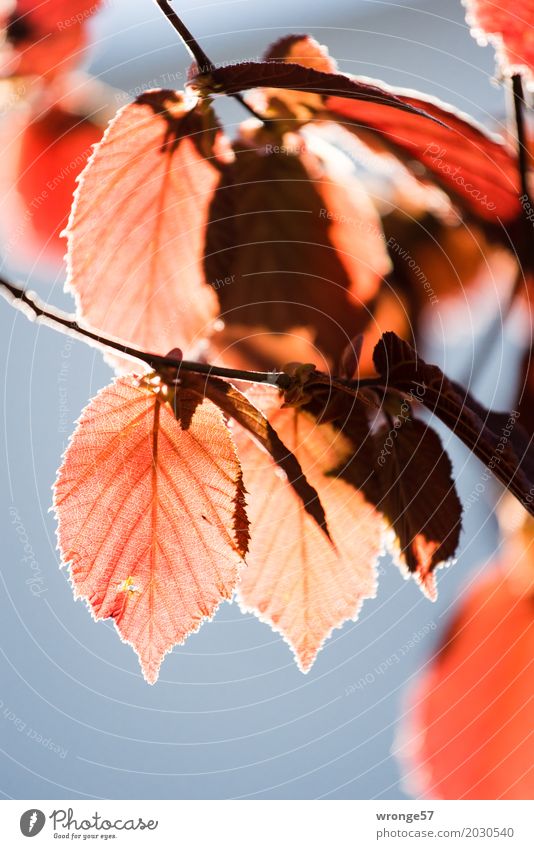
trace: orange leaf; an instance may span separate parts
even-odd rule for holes
[[[477,581],[469,592],[430,667],[411,694],[409,713],[399,741],[398,753],[406,765],[406,780],[417,795],[435,799],[531,799],[534,792],[534,739],[531,732],[534,679],[531,668],[534,651],[533,602],[531,594],[521,595],[513,582],[499,570]]]
[[[138,655],[146,681],[154,684],[164,655],[199,627],[234,590],[248,537],[243,507],[244,493],[239,462],[222,415],[211,402],[188,390],[180,390],[177,399],[178,420],[165,400],[164,389],[128,376],[103,389],[84,411],[67,450],[55,487],[55,507],[59,522],[58,537],[63,560],[70,563],[75,597],[86,599],[96,620],[112,617],[122,639],[133,646]]]
[[[327,73],[338,73],[337,63],[329,54],[328,48],[324,45],[320,44],[311,36],[305,34],[291,35],[282,37],[269,46],[263,57],[264,61],[283,61],[290,62]]]
[[[324,642],[333,630],[347,620],[356,618],[363,600],[374,596],[376,589],[375,565],[382,550],[382,521],[358,491],[339,479],[326,476],[329,471],[340,464],[351,452],[348,441],[328,425],[317,425],[312,418],[296,409],[281,409],[269,417],[280,438],[297,457],[308,480],[319,492],[335,547],[331,545],[314,520],[307,514],[298,497],[279,473],[270,457],[259,449],[242,430],[236,434],[249,500],[249,513],[251,520],[251,547],[238,592],[242,608],[253,612],[282,634],[291,647],[301,670],[307,673]]]
[[[209,204],[218,183],[222,161],[216,147],[221,144],[221,135],[208,108],[186,101],[185,95],[170,91],[153,91],[145,94],[118,112],[81,177],[68,228],[68,287],[76,296],[81,316],[96,328],[150,351],[162,353],[176,346],[187,349],[207,334],[217,313],[217,302],[214,293],[205,283],[201,262]]]

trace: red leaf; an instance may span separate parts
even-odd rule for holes
[[[112,617],[121,637],[137,651],[146,681],[155,683],[164,654],[200,627],[203,619],[211,617],[222,600],[232,596],[248,538],[241,470],[230,435],[221,415],[214,405],[188,390],[180,390],[177,399],[178,421],[158,387],[126,376],[102,390],[86,409],[68,447],[55,487],[55,507],[59,522],[58,537],[63,560],[70,563],[75,597],[86,599],[96,620]]]
[[[515,0],[513,6],[488,0],[462,0],[467,10],[466,19],[472,28],[472,35],[484,46],[490,41],[496,49],[500,67],[505,74],[527,73],[534,77],[534,47],[532,35],[532,23],[534,19],[534,0]]]
[[[495,222],[512,220],[521,213],[518,197],[519,182],[516,159],[500,138],[490,134],[470,117],[451,106],[417,92],[394,88],[376,80],[353,78],[355,83],[371,86],[381,93],[382,100],[372,98],[363,102],[351,102],[344,93],[331,93],[323,99],[322,110],[317,103],[315,113],[318,117],[335,119],[364,138],[366,129],[379,134],[372,144],[386,144],[410,166],[415,162],[420,163],[415,172],[420,177],[420,164],[424,165],[430,175],[467,209],[481,219]],[[308,36],[290,36],[274,44],[267,55],[306,67],[332,67],[332,61],[328,55],[327,49]],[[406,110],[400,115],[390,109],[389,97],[404,105]],[[435,121],[420,121],[421,113],[432,117]],[[272,85],[268,80],[263,85]]]
[[[444,639],[441,648],[411,694],[410,706],[399,741],[398,752],[404,762],[407,783],[411,792],[420,797],[434,799],[532,799],[534,792],[534,739],[531,733],[534,678],[531,670],[534,644],[532,585],[528,594],[520,595],[517,586],[499,570],[477,581],[462,599],[460,609]]]
[[[81,316],[95,327],[149,351],[162,353],[178,345],[183,348],[190,347],[208,333],[217,311],[216,296],[207,285],[201,269],[208,209],[218,183],[222,166],[221,135],[208,107],[188,102],[182,94],[170,91],[153,91],[145,94],[118,112],[81,177],[68,228],[68,287],[76,296]]]
[[[516,158],[500,137],[491,134],[472,119],[449,105],[419,93],[390,87],[389,92],[404,102],[431,115],[442,123],[424,122],[416,115],[405,112],[401,114],[373,103],[353,103],[341,97],[332,97],[326,100],[324,117],[335,119],[348,129],[365,138],[365,131],[370,130],[411,168],[414,162],[424,165],[429,176],[441,185],[461,206],[479,219],[496,223],[513,221],[521,212],[518,172]]]
[[[36,75],[51,77],[57,77],[81,62],[87,42],[87,30],[85,23],[100,6],[100,0],[28,0],[18,0],[12,13],[7,20],[2,22],[6,26],[5,41],[0,50],[1,76],[21,75]]]
[[[334,628],[339,627],[348,619],[355,619],[364,599],[375,596],[375,566],[382,549],[383,522],[359,492],[338,478],[329,477],[327,473],[342,462],[352,451],[349,442],[328,425],[318,426],[311,417],[295,409],[277,410],[269,419],[280,437],[297,457],[307,478],[319,493],[335,548],[328,541],[315,522],[305,511],[300,500],[278,472],[273,462],[243,431],[236,434],[249,499],[249,513],[251,520],[251,547],[238,592],[242,607],[253,612],[282,634],[293,650],[299,667],[305,672],[309,670],[319,650]]]
[[[18,177],[16,187],[25,207],[11,219],[10,226],[19,236],[33,239],[40,251],[61,258],[65,250],[65,242],[59,236],[67,224],[77,177],[84,167],[95,145],[102,137],[102,129],[87,119],[69,112],[60,107],[54,107],[29,123],[21,135],[18,159]]]
[[[43,33],[52,32],[56,29],[60,31],[67,30],[78,24],[83,23],[99,10],[102,0],[17,0],[13,14],[12,19],[21,25],[38,30]]]

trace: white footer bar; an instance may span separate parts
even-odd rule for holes
[[[2,847],[81,845],[128,847],[172,847],[234,849],[366,849],[371,847],[397,849],[478,849],[482,847],[498,849],[534,849],[534,803],[519,801],[425,801],[288,801],[284,800],[246,801],[125,801],[8,801],[0,802],[0,843]]]

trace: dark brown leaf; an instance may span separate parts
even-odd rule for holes
[[[348,343],[343,352],[341,357],[339,369],[340,377],[345,378],[350,380],[356,376],[358,371],[360,355],[361,355],[364,339],[363,334],[358,334]]]
[[[410,345],[392,333],[385,333],[375,349],[374,356],[375,367],[386,385],[411,395],[441,419],[447,426],[488,468],[495,476],[523,505],[528,512],[534,515],[534,453],[531,440],[518,422],[519,413],[494,413],[489,411],[471,397],[468,391],[447,378],[439,367],[425,363]]]
[[[343,477],[362,490],[366,498],[382,512],[392,528],[396,538],[392,551],[401,569],[414,577],[421,588],[432,600],[436,597],[434,570],[440,566],[449,564],[457,549],[461,527],[461,507],[452,478],[451,464],[437,434],[423,422],[406,418],[397,421],[394,428],[384,426],[374,434],[374,472],[366,480],[361,477],[361,464],[349,464],[342,472]]]
[[[210,212],[205,251],[205,275],[217,293],[226,330],[220,345],[226,348],[236,330],[250,342],[251,331],[259,329],[275,334],[284,334],[285,350],[281,361],[272,360],[268,368],[281,366],[290,359],[301,359],[301,351],[294,347],[305,335],[317,349],[310,359],[319,364],[323,355],[331,368],[348,341],[368,324],[370,303],[377,294],[382,279],[390,267],[379,217],[367,193],[359,181],[350,176],[342,182],[329,173],[329,161],[310,151],[304,138],[296,133],[279,136],[261,131],[240,140],[236,147],[236,158],[214,196]]]
[[[202,74],[191,80],[192,87],[209,92],[230,94],[260,87],[265,87],[316,93],[321,95],[345,98],[352,100],[364,101],[409,112],[421,118],[428,118],[432,121],[439,120],[426,114],[422,109],[398,97],[386,87],[339,73],[324,72],[298,64],[272,61],[244,62],[215,69],[209,74]]]

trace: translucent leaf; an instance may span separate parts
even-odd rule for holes
[[[241,472],[230,434],[218,409],[189,390],[180,390],[176,400],[177,419],[159,387],[126,376],[102,390],[84,411],[66,453],[55,487],[55,507],[59,522],[58,537],[63,560],[69,563],[75,597],[86,599],[95,619],[113,618],[121,638],[133,646],[139,657],[147,682],[155,683],[163,656],[213,615],[222,600],[231,596],[236,585],[248,537]]]
[[[118,112],[81,177],[68,228],[68,288],[76,295],[80,315],[95,327],[149,351],[162,353],[176,346],[187,349],[208,333],[217,311],[217,301],[201,270],[208,209],[219,180],[221,161],[221,135],[208,108],[187,101],[179,92],[153,91],[145,94]]]
[[[348,619],[356,619],[363,600],[374,596],[376,589],[375,567],[383,545],[383,523],[379,516],[358,491],[338,478],[329,477],[328,473],[352,452],[349,442],[328,425],[318,426],[312,418],[296,409],[284,409],[270,416],[271,423],[285,443],[295,453],[308,479],[316,488],[324,505],[333,546],[304,509],[301,502],[277,470],[272,460],[255,445],[246,434],[236,434],[249,500],[249,513],[251,520],[251,546],[238,594],[242,607],[253,612],[282,634],[292,648],[299,666],[305,672],[309,670],[319,650],[334,628],[339,627]]]

